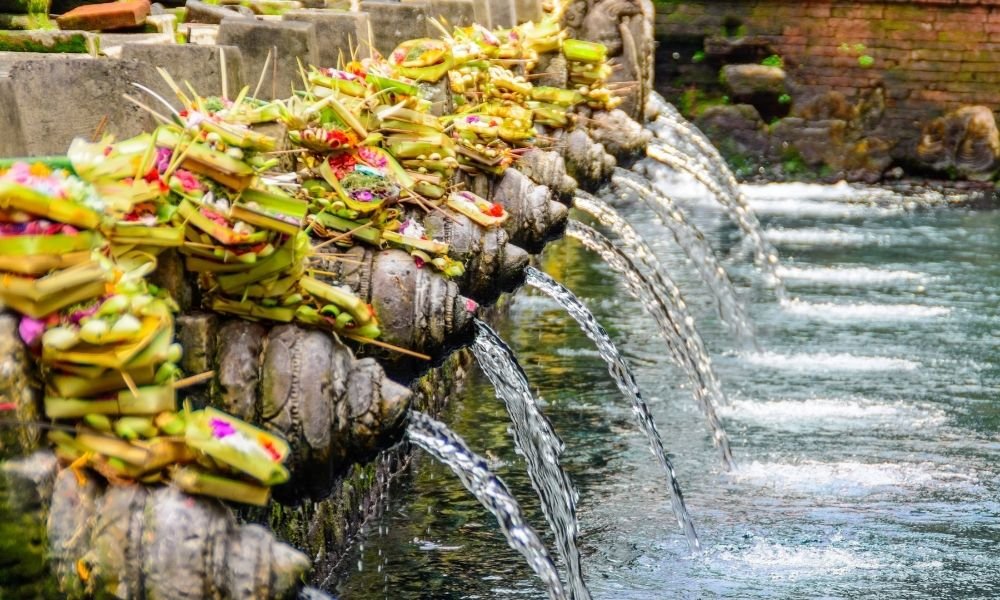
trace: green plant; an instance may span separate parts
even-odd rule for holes
[[[765,66],[784,68],[784,62],[781,56],[774,54],[764,58],[760,63]]]
[[[792,100],[791,96],[787,93],[783,93],[777,98],[778,103],[783,105],[785,104],[789,104]]]
[[[705,60],[706,56],[704,51],[699,50],[693,54],[692,59],[692,63],[699,63]]]
[[[875,60],[872,56],[868,55],[863,55],[858,57],[858,65],[863,68],[871,68],[874,64]]]

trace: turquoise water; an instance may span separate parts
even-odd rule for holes
[[[645,209],[625,209],[687,296],[731,404],[719,409],[732,441],[738,470],[722,473],[697,407],[651,322],[613,274],[572,240],[550,245],[541,267],[584,299],[630,361],[671,456],[705,552],[692,556],[671,512],[662,474],[597,352],[569,316],[546,298],[522,289],[499,330],[518,355],[547,415],[567,445],[563,461],[580,494],[579,513],[585,574],[595,598],[874,598],[983,599],[1000,597],[1000,403],[995,399],[1000,375],[996,348],[1000,326],[1000,213],[953,208],[902,210],[898,198],[863,204],[842,189],[766,187],[748,190],[767,234],[782,254],[782,273],[794,301],[780,306],[739,251],[739,235],[720,212],[697,198],[686,206],[721,256],[756,323],[760,353],[737,354],[696,273]],[[446,468],[420,456],[392,490],[384,515],[373,523],[338,587],[342,598],[544,598],[544,591],[486,513]],[[507,430],[506,414],[482,375],[474,373],[470,385],[443,417],[504,479],[540,533],[547,530]]]

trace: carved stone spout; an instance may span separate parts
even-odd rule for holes
[[[382,334],[379,340],[419,352],[434,353],[448,345],[467,331],[478,304],[460,294],[458,285],[427,267],[418,266],[413,257],[401,250],[375,250],[355,246],[344,253],[344,260],[328,259],[321,262],[321,269],[334,274],[330,280],[347,285],[373,306]]]
[[[466,272],[460,283],[462,292],[480,301],[492,300],[503,291],[509,291],[522,279],[524,269],[528,263],[529,256],[525,251],[509,242],[509,235],[502,227],[484,228],[462,214],[445,215],[439,212],[431,212],[422,221],[429,237],[449,243],[449,256],[464,263]]]
[[[372,358],[356,359],[350,349],[325,332],[291,325],[280,325],[269,330],[260,324],[233,319],[220,327],[216,353],[216,381],[215,402],[223,409],[240,417],[276,430],[286,437],[293,449],[288,465],[292,472],[292,484],[297,490],[312,489],[322,494],[334,475],[352,462],[364,459],[390,443],[399,432],[411,395],[410,390],[388,379],[380,365]]]
[[[262,526],[237,524],[232,512],[218,501],[189,496],[169,486],[117,485],[102,486],[93,476],[80,481],[68,468],[56,475],[48,519],[48,532],[52,569],[65,597],[168,598],[185,599],[212,598],[242,600],[284,598],[294,595],[311,563],[305,555],[278,541]]]
[[[494,191],[493,200],[503,205],[511,216],[505,226],[514,243],[531,251],[539,249],[544,242],[559,232],[565,224],[568,217],[568,207],[554,200],[552,191],[548,188],[534,183],[516,169],[507,169]]]

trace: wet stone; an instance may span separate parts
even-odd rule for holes
[[[219,24],[224,18],[254,18],[253,11],[239,6],[225,6],[209,4],[198,0],[189,0],[186,4],[187,11],[186,22],[194,23]]]

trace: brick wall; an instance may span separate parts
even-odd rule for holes
[[[994,110],[1000,108],[1000,0],[869,0],[796,2],[792,0],[684,0],[679,2],[658,0],[655,28],[659,45],[657,52],[657,87],[670,98],[687,85],[714,85],[715,71],[692,61],[707,37],[756,37],[785,59],[786,70],[796,87],[795,98],[835,90],[854,100],[880,85],[884,88],[886,103],[883,128],[900,132],[902,147],[911,147],[920,131],[920,123],[963,104],[983,104]]]

